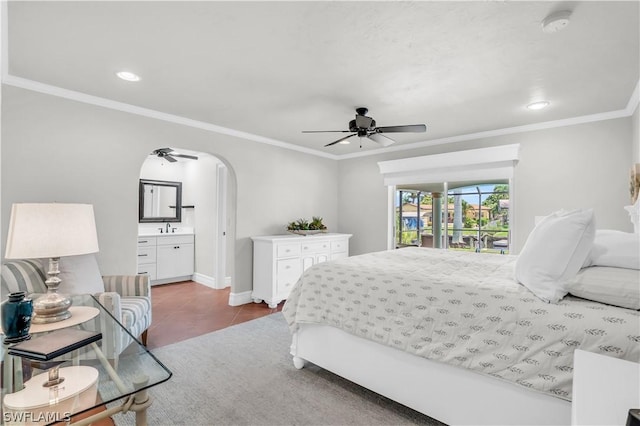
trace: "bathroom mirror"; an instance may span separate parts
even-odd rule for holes
[[[182,200],[182,183],[178,182],[140,179],[139,190],[139,222],[181,222]]]

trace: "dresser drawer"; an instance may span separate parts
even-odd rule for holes
[[[278,258],[296,256],[300,254],[300,243],[288,243],[286,244],[278,244],[276,247],[276,255]]]
[[[138,237],[138,247],[144,247],[155,246],[156,244],[156,237]]]
[[[155,264],[151,264],[153,265],[138,265],[138,275],[147,275],[151,281],[155,280],[156,279],[156,275]]]
[[[283,260],[277,260],[276,275],[276,293],[289,292],[299,278],[302,272],[301,261],[297,258],[293,259]]]
[[[302,243],[302,252],[305,253],[313,253],[326,251],[328,252],[330,248],[330,243],[327,241],[322,241],[320,242],[308,242]]]
[[[343,252],[347,252],[348,250],[348,243],[344,241],[332,241],[331,244],[331,251],[334,253]]]
[[[156,247],[154,246],[150,247],[146,247],[138,247],[138,255],[137,253],[138,264],[142,264],[155,263],[156,261]]]

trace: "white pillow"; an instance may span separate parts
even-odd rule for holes
[[[65,295],[82,294],[94,294],[104,292],[104,283],[101,276],[95,256],[91,254],[86,255],[60,257],[59,266],[60,274],[57,276],[62,280],[58,292]],[[48,271],[48,259],[41,259],[45,272]]]
[[[595,225],[592,209],[579,209],[571,211],[558,211],[542,219],[534,228],[528,237],[515,265],[515,277],[517,281],[524,285],[538,297],[544,301],[557,304],[567,293],[567,283],[573,279],[585,261],[592,247],[595,233]]]
[[[640,234],[629,233],[615,230],[597,230],[595,235],[594,244],[586,261],[584,266],[603,266],[636,269],[640,269]]]
[[[569,292],[573,295],[578,297],[625,308],[640,310],[640,270],[610,267],[601,267],[595,266],[586,268],[578,272],[576,277],[569,285]]]

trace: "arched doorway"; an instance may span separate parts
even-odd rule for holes
[[[232,286],[235,269],[234,254],[235,248],[236,183],[235,173],[227,161],[219,156],[214,154],[175,147],[161,147],[169,151],[169,159],[166,155],[150,154],[141,165],[140,179],[180,182],[182,185],[181,222],[168,225],[170,229],[176,228],[179,232],[186,233],[192,232],[194,236],[194,264],[192,280],[212,288],[219,289]],[[158,223],[139,223],[139,231],[159,232]],[[160,280],[152,280],[152,285],[165,283]],[[234,293],[231,289],[230,304]]]

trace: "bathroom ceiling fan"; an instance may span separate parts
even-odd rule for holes
[[[324,146],[326,147],[331,146],[342,142],[354,136],[361,138],[366,138],[386,147],[394,143],[394,140],[384,135],[387,133],[418,133],[426,131],[426,124],[391,126],[376,127],[376,121],[372,118],[366,116],[368,109],[364,107],[358,107],[356,111],[355,119],[350,121],[348,127],[349,130],[333,131],[303,131],[303,133],[316,133],[329,132],[352,133]]]
[[[150,155],[155,155],[161,158],[165,159],[170,162],[176,162],[177,160],[175,157],[185,158],[194,160],[198,160],[198,157],[193,155],[181,154],[176,153],[172,154],[174,150],[170,148],[161,148],[153,151]]]

